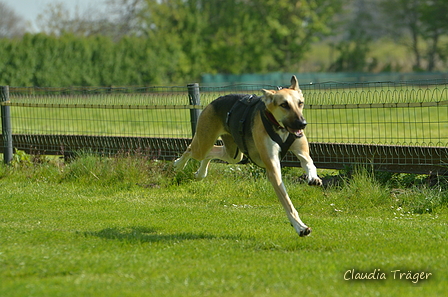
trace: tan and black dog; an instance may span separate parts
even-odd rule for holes
[[[262,90],[263,96],[259,97],[252,95],[228,95],[217,98],[204,109],[199,118],[196,131],[191,144],[180,158],[175,161],[175,170],[182,170],[191,157],[201,162],[200,167],[195,175],[198,180],[206,177],[209,164],[212,159],[218,159],[231,163],[239,163],[245,154],[254,163],[261,167],[266,168],[267,176],[285,210],[290,222],[300,236],[305,236],[312,232],[310,228],[302,222],[287,193],[282,181],[280,160],[289,149],[297,156],[306,172],[309,185],[318,185],[322,184],[309,153],[309,145],[303,130],[307,124],[302,114],[304,103],[304,98],[296,77],[292,76],[290,88],[275,90]],[[215,145],[216,141],[220,137],[225,145],[221,146]]]

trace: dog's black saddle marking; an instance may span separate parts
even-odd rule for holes
[[[250,158],[247,146],[247,140],[252,138],[252,132],[253,120],[255,115],[255,111],[260,110],[262,120],[264,127],[272,140],[278,144],[281,148],[280,159],[284,157],[292,144],[297,137],[293,134],[289,133],[288,139],[284,142],[281,138],[275,131],[272,123],[267,118],[265,113],[266,107],[261,98],[255,95],[243,95],[240,99],[234,103],[227,115],[226,119],[226,123],[238,147],[246,156]],[[237,149],[234,157],[235,159],[239,152]]]
[[[264,103],[261,100],[261,98],[255,95],[243,95],[239,100],[235,102],[235,103],[227,114],[226,122],[235,141],[239,149],[241,149],[244,154],[249,157],[247,146],[247,136],[252,137],[252,133],[251,128],[253,121],[254,111],[261,106],[261,103],[264,107]],[[239,154],[237,149],[234,159]]]

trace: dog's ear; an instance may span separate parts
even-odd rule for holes
[[[299,89],[299,84],[297,79],[295,75],[293,75],[291,79],[291,86],[289,87],[290,89],[298,91]]]
[[[262,91],[264,95],[263,102],[264,100],[265,104],[268,104],[272,102],[274,98],[274,96],[276,93],[276,91],[274,90],[270,90],[262,89]]]

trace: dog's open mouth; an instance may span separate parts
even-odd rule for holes
[[[303,136],[303,129],[297,130],[292,129],[288,127],[287,129],[289,133],[293,134],[297,137],[299,138]]]

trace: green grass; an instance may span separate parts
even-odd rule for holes
[[[174,174],[171,163],[151,161],[143,157],[101,158],[85,155],[66,165],[56,159],[48,160],[44,158],[16,160],[11,167],[0,165],[0,296],[378,296],[442,296],[448,288],[447,262],[447,182],[443,177],[431,182],[422,176],[375,174],[360,170],[341,176],[331,171],[320,172],[322,176],[335,181],[334,185],[324,189],[307,186],[299,177],[303,171],[293,168],[284,168],[286,186],[303,220],[313,228],[312,236],[300,239],[288,222],[262,170],[251,166],[233,166],[213,163],[210,174],[203,182],[192,181],[193,163],[185,172]],[[372,272],[379,269],[387,274],[387,280],[344,280],[344,274],[351,269],[361,272]],[[433,273],[429,279],[415,284],[410,280],[393,279],[392,270]]]

